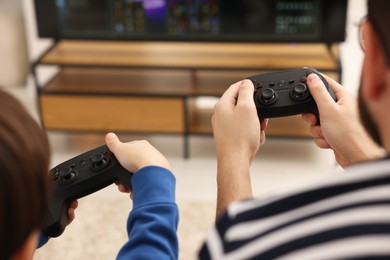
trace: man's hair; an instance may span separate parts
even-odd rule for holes
[[[390,23],[390,0],[368,0],[368,18],[372,23],[382,43],[384,50],[386,54],[387,66],[390,67],[390,31],[389,27]]]
[[[39,231],[46,216],[49,185],[47,176],[50,158],[50,150],[47,136],[37,123],[14,97],[0,90],[0,259],[10,259],[15,252],[21,247],[33,231]]]

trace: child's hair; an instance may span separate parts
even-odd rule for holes
[[[50,150],[47,136],[36,121],[32,118],[19,101],[4,91],[0,90],[0,259],[10,259],[15,252],[21,247],[32,232],[40,230],[46,215],[49,189],[48,176],[47,177],[50,158]]]

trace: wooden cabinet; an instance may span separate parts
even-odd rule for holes
[[[188,136],[194,134],[212,134],[211,123],[212,107],[199,107],[196,102],[203,97],[220,97],[229,85],[249,76],[269,71],[305,67],[313,67],[336,78],[340,76],[340,66],[337,46],[328,46],[321,44],[302,44],[298,45],[282,44],[226,43],[135,42],[61,41],[54,45],[32,65],[36,81],[42,124],[48,130],[75,131],[118,131],[122,132],[182,134],[185,140],[184,155],[189,157]],[[309,137],[308,126],[297,116],[272,119],[267,132],[267,136],[302,137]],[[58,66],[58,71],[46,84],[40,85],[38,66]]]

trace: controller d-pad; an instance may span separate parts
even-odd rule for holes
[[[277,99],[277,94],[274,90],[270,88],[267,88],[262,91],[260,97],[259,95],[259,100],[262,104],[266,105],[270,105],[275,103]]]
[[[304,84],[300,83],[296,85],[292,88],[292,89],[290,93],[292,98],[297,101],[300,101],[306,99],[308,97],[309,93],[307,86]]]
[[[77,174],[76,173],[72,167],[64,167],[66,168],[62,168],[58,173],[58,175],[60,179],[61,183],[66,184],[72,182],[75,178]]]
[[[92,170],[99,170],[103,169],[109,165],[109,159],[102,154],[100,153],[92,155],[90,159],[92,163],[92,167],[91,165]]]

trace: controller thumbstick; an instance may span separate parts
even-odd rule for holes
[[[94,170],[98,170],[104,168],[108,165],[109,160],[102,154],[100,153],[96,154],[94,154],[90,159],[92,163],[92,169]]]
[[[62,168],[59,172],[59,175],[61,182],[66,183],[70,182],[76,175],[72,167],[64,167],[66,168]]]
[[[305,99],[307,96],[308,98],[308,89],[306,85],[301,83],[295,85],[292,90],[291,94],[292,98],[298,101]]]
[[[277,95],[275,91],[274,90],[270,88],[267,88],[263,90],[260,97],[260,101],[264,104],[268,104],[269,105],[273,104],[276,100],[277,99]]]

